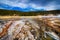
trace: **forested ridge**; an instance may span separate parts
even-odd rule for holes
[[[31,16],[42,15],[52,14],[57,15],[55,14],[60,14],[60,10],[56,10],[46,11],[35,11],[25,12],[12,10],[6,10],[0,9],[0,16],[7,16],[5,15],[11,16],[15,15],[22,16]]]

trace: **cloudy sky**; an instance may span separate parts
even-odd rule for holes
[[[15,10],[24,11],[31,11],[44,10],[49,10],[47,11],[51,10],[55,10],[59,9],[60,11],[60,0],[0,0],[0,9]]]

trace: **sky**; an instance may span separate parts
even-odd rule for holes
[[[46,11],[53,10],[60,10],[60,0],[0,0],[0,9],[13,10],[26,11],[36,11],[41,10],[39,11],[43,10],[41,11],[46,10]]]

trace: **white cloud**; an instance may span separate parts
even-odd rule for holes
[[[51,7],[46,7],[46,10],[55,10],[55,6],[49,6]]]
[[[55,10],[55,5],[48,5],[43,8],[46,8],[44,9],[48,11],[51,10]]]
[[[21,0],[21,2],[25,3],[29,2],[29,0]]]
[[[37,6],[37,4],[31,3],[24,3],[29,1],[27,0],[20,0],[20,3],[18,2],[19,0],[14,1],[14,2],[7,0],[4,1],[6,2],[2,1],[2,3],[7,4],[14,7],[19,7],[24,8],[31,7],[35,9],[41,9],[42,7],[41,6]]]
[[[23,3],[18,3],[16,4],[15,2],[15,6],[13,3],[12,5],[13,7],[17,7],[24,8],[28,7],[27,4]]]
[[[47,11],[51,10],[55,10],[57,5],[53,4],[56,2],[51,2],[45,6],[43,6],[32,3],[30,5],[32,8],[40,10],[41,9],[47,10]]]
[[[16,7],[26,8],[28,5],[27,4],[23,2],[23,0],[20,1],[22,2],[18,3],[18,0],[17,0],[14,2],[7,0],[4,1],[1,1],[2,3],[7,4],[11,6]]]
[[[32,3],[30,5],[32,8],[40,10],[41,9],[48,10],[46,11],[52,10],[56,10],[58,5],[55,4],[55,1],[51,2],[44,6],[39,5]]]
[[[0,0],[1,3],[7,4],[13,7],[19,7],[24,9],[25,8],[30,8],[28,7],[33,8],[29,10],[33,11],[34,9],[37,10],[43,9],[46,10],[55,10],[57,5],[55,5],[55,2],[51,2],[46,5],[47,6],[38,5],[34,3],[26,3],[30,1],[28,0],[16,0],[13,2],[14,1],[4,0]],[[20,2],[19,3],[19,1],[20,1]]]
[[[38,9],[43,9],[44,7],[43,6],[32,3],[30,4],[29,4],[32,8],[36,9],[40,10]]]
[[[56,8],[55,9],[56,5],[54,0],[53,2],[48,3],[44,8],[46,8],[44,9],[48,11],[51,10],[55,10]]]

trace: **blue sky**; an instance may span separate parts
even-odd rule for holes
[[[24,11],[32,11],[43,10],[47,10],[47,11],[51,10],[55,10],[59,9],[60,11],[60,0],[0,0],[0,9],[15,10]]]

